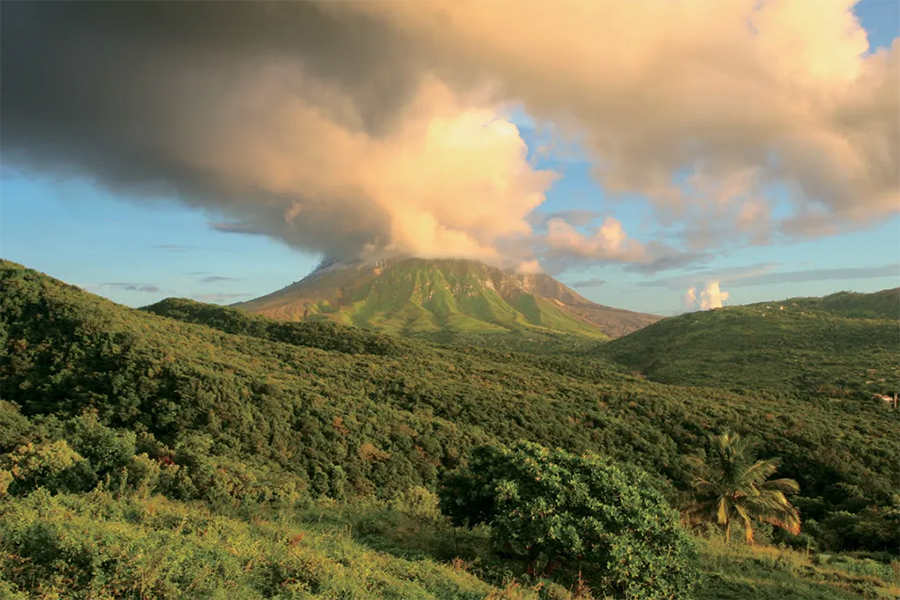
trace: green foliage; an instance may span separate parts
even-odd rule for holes
[[[42,487],[64,490],[80,490],[83,486],[85,460],[63,440],[35,444],[29,443],[2,457],[4,470],[11,474],[12,481],[8,481],[7,488],[10,492],[20,494]]]
[[[865,294],[850,292],[840,292],[820,298],[795,298],[790,301],[804,308],[819,310],[854,318],[885,319],[900,319],[900,288],[893,288],[874,293]]]
[[[608,593],[627,598],[682,598],[694,584],[697,574],[688,566],[692,555],[691,543],[680,526],[678,517],[644,474],[595,455],[580,456],[522,441],[511,448],[482,447],[473,451],[469,466],[448,478],[441,490],[441,509],[456,523],[471,526],[486,523],[491,525],[493,538],[498,549],[526,559],[531,566],[540,561],[549,570],[560,564],[569,568],[578,566],[595,576]]]
[[[522,577],[518,564],[492,554],[485,529],[453,530],[442,521],[393,510],[376,501],[342,504],[328,502],[286,515],[258,508],[216,515],[203,504],[190,505],[161,498],[116,497],[106,492],[54,496],[41,492],[0,502],[0,598],[141,598],[179,598],[336,598],[501,598],[573,600],[603,597],[600,592],[591,595],[584,583]],[[692,595],[698,600],[793,599],[837,600],[896,597],[900,590],[896,575],[900,562],[803,553],[725,543],[716,537],[700,544],[701,556],[696,565],[706,573]]]
[[[733,392],[711,387],[693,388],[648,382],[603,359],[569,355],[519,354],[468,348],[443,348],[329,324],[319,329],[307,329],[308,323],[278,323],[232,310],[173,300],[163,312],[172,318],[124,308],[12,263],[0,263],[0,386],[0,453],[28,444],[64,440],[85,458],[82,485],[132,489],[135,484],[121,448],[134,444],[134,455],[145,454],[161,468],[154,491],[179,499],[200,499],[227,505],[277,498],[288,503],[319,496],[350,497],[375,495],[385,500],[414,486],[434,489],[440,474],[459,465],[473,446],[527,440],[577,453],[596,452],[641,466],[672,498],[690,488],[692,473],[686,457],[700,450],[710,430],[752,431],[762,439],[761,452],[784,459],[779,472],[798,481],[809,503],[821,499],[815,516],[817,545],[836,552],[845,547],[882,550],[892,533],[893,521],[885,518],[900,476],[894,414],[880,403],[839,401],[755,391]],[[830,515],[846,511],[879,534],[866,536]],[[98,454],[82,445],[95,437],[107,449]]]
[[[891,506],[885,507],[871,506],[862,498],[863,509],[852,512],[848,510],[839,510],[828,513],[821,522],[814,525],[817,539],[823,549],[836,551],[843,550],[871,550],[897,553],[897,533],[900,529],[900,503],[896,499]]]
[[[699,496],[699,502],[693,508],[693,514],[716,520],[725,530],[726,542],[730,539],[731,528],[734,523],[743,528],[745,542],[753,544],[755,522],[765,522],[779,527],[795,535],[800,534],[800,516],[798,510],[786,499],[786,494],[795,494],[800,490],[797,482],[791,479],[768,479],[778,470],[779,459],[757,460],[755,453],[756,441],[733,433],[726,433],[718,436],[711,436],[710,450],[705,460],[701,459],[696,460],[697,472],[693,484]]]
[[[628,583],[577,578],[578,557],[547,578],[523,574],[519,551],[491,548],[486,525],[467,531],[452,528],[436,513],[434,491],[442,475],[472,461],[471,448],[523,439],[574,454],[606,454],[609,469],[630,470],[614,463],[633,463],[647,471],[643,485],[681,503],[694,476],[688,458],[704,447],[707,431],[734,430],[759,436],[763,455],[783,457],[779,473],[799,481],[805,495],[794,500],[805,518],[801,536],[760,528],[758,536],[806,551],[866,550],[884,567],[881,551],[895,554],[900,515],[893,497],[898,485],[896,413],[862,396],[829,396],[775,388],[764,372],[756,384],[733,384],[744,368],[698,367],[700,388],[650,381],[602,357],[559,353],[512,354],[505,349],[545,343],[531,330],[511,333],[518,342],[494,350],[437,346],[328,323],[279,323],[231,309],[172,300],[143,311],[130,310],[9,262],[0,266],[0,522],[0,597],[140,597],[279,597],[478,597],[565,598]],[[834,598],[884,591],[871,563],[835,561],[798,567],[734,555],[731,548],[696,592],[701,597],[776,597],[774,590],[787,590],[786,597],[813,598],[823,589],[846,589]],[[845,367],[843,390],[864,389],[873,374],[857,371],[837,344],[856,339],[841,328],[862,318],[845,305],[816,323],[834,325],[834,347],[808,348],[785,333],[782,357],[797,347]],[[284,539],[316,539],[312,555],[283,558]],[[208,527],[178,529],[181,523],[228,523],[214,536]],[[622,564],[644,565],[643,545]],[[519,486],[505,489],[508,498],[531,498]],[[882,347],[886,362],[897,363],[897,348]],[[866,319],[880,332],[882,307]],[[573,542],[561,528],[543,537]],[[553,333],[561,349],[572,337]],[[872,358],[857,340],[860,360]]]
[[[372,354],[382,356],[400,356],[410,348],[402,339],[356,328],[345,327],[329,322],[279,322],[233,308],[204,304],[185,299],[170,298],[146,307],[141,310],[185,322],[202,324],[232,334],[249,336],[275,342],[350,354]]]
[[[434,520],[439,518],[441,514],[439,505],[440,501],[438,496],[426,488],[421,486],[414,486],[403,492],[398,493],[392,500],[390,504],[392,509],[423,519],[427,519]]]
[[[8,470],[4,469],[0,469],[0,498],[7,495],[9,488],[13,481],[14,477],[12,473]]]
[[[126,468],[126,475],[125,482],[129,485],[141,496],[145,496],[157,488],[159,481],[161,469],[159,463],[153,460],[145,453],[130,457],[129,462]]]
[[[900,316],[900,288],[871,294],[841,293],[819,299],[800,298],[691,313],[667,319],[600,347],[597,353],[640,371],[655,381],[685,385],[700,385],[740,389],[760,389],[801,399],[832,398],[855,403],[871,403],[873,394],[893,394],[900,379],[900,364],[898,360],[898,320]]]
[[[481,600],[494,589],[469,573],[425,559],[411,560],[373,551],[338,530],[323,530],[286,521],[255,518],[250,522],[232,517],[210,515],[208,510],[158,498],[118,500],[106,492],[54,496],[42,491],[12,501],[0,501],[0,598],[65,598],[75,600],[94,598],[152,598],[162,600],[215,600],[279,598],[352,598],[358,600]]]

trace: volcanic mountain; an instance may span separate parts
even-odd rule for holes
[[[448,259],[430,260],[414,258],[353,265],[334,264],[321,267],[305,278],[271,294],[234,306],[281,320],[332,320],[339,323],[408,336],[447,342],[494,334],[509,334],[533,341],[571,336],[599,339],[622,336],[659,320],[658,316],[603,306],[588,300],[552,277],[544,274],[514,274],[471,260]]]

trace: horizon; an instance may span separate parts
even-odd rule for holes
[[[510,14],[476,2],[471,11],[447,4],[435,25],[417,5],[349,4],[329,12],[312,3],[282,8],[291,27],[331,26],[339,40],[365,21],[367,38],[324,61],[321,48],[297,44],[265,14],[244,27],[240,8],[162,7],[201,20],[205,10],[223,11],[221,23],[236,35],[221,63],[209,58],[220,42],[216,31],[196,30],[186,43],[171,42],[164,17],[147,24],[123,8],[3,6],[3,105],[0,255],[124,305],[143,307],[170,296],[228,305],[266,295],[303,278],[325,260],[400,253],[415,257],[470,258],[524,272],[545,272],[598,304],[667,316],[692,310],[852,291],[868,294],[900,285],[900,168],[894,156],[900,135],[900,2],[787,2],[776,15],[774,5],[692,3],[661,16],[621,1],[602,4],[623,24],[622,38],[560,47],[545,61],[541,26],[571,26],[573,4],[558,3]],[[73,65],[62,66],[78,35],[54,37],[58,23],[98,29],[99,57],[87,51]],[[133,27],[151,43],[117,57],[118,27]],[[534,88],[528,78],[559,84],[559,96]],[[280,57],[258,70],[262,47]],[[651,94],[634,84],[636,73],[655,84]],[[611,58],[608,50],[622,46],[643,50]],[[590,31],[591,12],[571,39]],[[713,5],[715,16],[695,20]],[[430,26],[439,40],[426,43]],[[591,83],[602,72],[606,87]],[[172,53],[157,59],[158,46]]]
[[[777,303],[792,300],[811,298],[818,298],[842,294],[868,295],[891,291],[900,290],[900,286],[878,289],[866,292],[850,289],[838,290],[817,296],[797,296],[775,297],[739,303],[727,299],[722,300],[722,305],[712,308],[683,308],[668,314],[660,313],[646,313],[664,317],[669,317],[721,308],[738,307],[766,303]],[[77,287],[85,292],[102,297],[129,308],[142,309],[166,300],[189,300],[203,303],[205,301],[183,296],[165,296],[152,302],[141,304],[129,304],[120,302],[108,297],[59,278],[52,273],[48,273],[23,264],[10,261],[26,268],[36,270],[46,275]],[[367,262],[360,262],[343,266],[358,266],[373,265],[386,262],[401,262],[409,260],[421,260],[426,262],[449,261],[464,261],[482,264],[488,264],[472,259],[444,258],[424,259],[416,257],[399,257],[390,259],[379,259]],[[319,265],[301,279],[288,283],[283,287],[288,287],[302,281],[319,271],[333,268],[334,263],[326,265]],[[247,301],[237,300],[233,302],[205,302],[209,304],[227,307],[234,307]],[[522,276],[548,275],[544,273],[532,273],[522,274],[510,269],[504,269],[497,267],[506,274]],[[567,287],[582,296],[587,297],[576,289],[562,282]],[[278,289],[250,300],[257,299],[282,290]],[[626,307],[609,306],[612,308],[623,308],[630,310]],[[10,260],[1,256],[0,260]]]

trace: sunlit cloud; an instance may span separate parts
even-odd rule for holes
[[[720,248],[839,233],[876,224],[900,209],[900,41],[873,53],[848,1],[569,1],[510,4],[502,2],[369,2],[157,3],[150,9],[134,3],[9,3],[3,17],[2,132],[5,165],[62,176],[83,175],[133,202],[172,197],[211,215],[211,227],[222,232],[262,234],[326,259],[363,260],[394,256],[473,258],[512,268],[559,272],[586,264],[622,263],[635,272],[653,272],[697,263]],[[539,156],[566,158],[589,161],[602,195],[578,212],[546,210],[546,195],[563,174],[540,166]],[[667,241],[639,239],[616,208],[630,198],[640,198]],[[522,129],[539,131],[537,146],[529,149]],[[159,248],[186,252],[192,246],[172,244]]]

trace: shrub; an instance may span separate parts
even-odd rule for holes
[[[511,447],[480,447],[474,450],[468,466],[448,477],[441,491],[441,510],[457,525],[491,524],[493,540],[498,550],[527,560],[531,573],[541,563],[546,575],[559,566],[578,566],[593,579],[593,585],[620,598],[664,598],[685,597],[697,576],[689,564],[694,552],[693,544],[680,525],[678,515],[651,485],[645,473],[593,454],[577,455],[560,450],[550,450],[533,443],[521,442]]]
[[[99,420],[95,412],[88,412],[71,420],[68,424],[70,430],[66,436],[72,447],[88,460],[99,475],[116,472],[127,465],[135,454],[136,436],[134,432],[113,429],[102,424]]]
[[[160,466],[158,462],[150,459],[146,453],[138,455],[132,456],[127,468],[127,476],[126,480],[129,486],[135,490],[139,495],[146,495],[152,492],[156,487],[159,481],[160,475]]]
[[[432,520],[436,519],[441,516],[438,496],[426,488],[419,486],[413,486],[405,491],[396,494],[390,504],[392,509],[417,517]]]
[[[52,442],[23,444],[5,457],[6,466],[11,474],[13,480],[7,484],[11,493],[24,493],[43,486],[52,491],[79,491],[83,486],[85,460],[63,440]]]
[[[13,481],[13,476],[11,472],[4,469],[0,469],[0,497],[7,495],[9,486]]]

